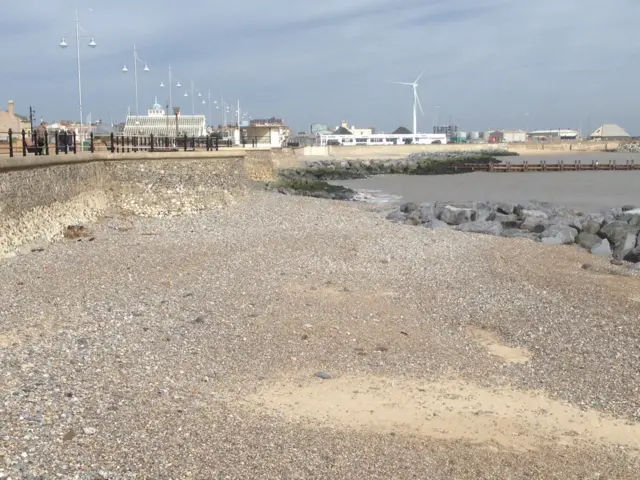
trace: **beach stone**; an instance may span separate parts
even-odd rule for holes
[[[502,223],[511,223],[515,225],[518,220],[517,215],[513,214],[508,214],[497,212],[493,212],[487,216],[486,221],[496,221]]]
[[[637,214],[629,212],[625,212],[627,213],[624,213],[618,217],[620,221],[628,222],[631,226],[636,227],[640,227],[640,213]]]
[[[591,248],[591,253],[598,256],[605,257],[611,257],[613,253],[609,242],[606,238],[602,239],[600,243]]]
[[[317,372],[313,375],[324,380],[327,380],[332,378],[332,377],[329,373],[322,371],[318,371],[320,372]]]
[[[588,233],[583,231],[576,236],[576,243],[585,249],[590,250],[597,245],[601,243],[602,239],[598,236],[592,233]]]
[[[515,228],[507,228],[502,230],[501,236],[509,238],[528,238],[533,240],[537,238],[537,236],[529,231],[525,231]]]
[[[432,218],[423,223],[426,228],[435,229],[446,229],[450,228],[448,224],[436,218]]]
[[[449,225],[459,225],[463,223],[471,221],[475,221],[477,216],[477,212],[470,208],[460,208],[448,205],[447,205],[442,212],[439,219]]]
[[[503,228],[500,222],[495,221],[475,220],[477,221],[468,222],[461,225],[456,228],[460,231],[498,236],[501,235]]]
[[[542,233],[541,242],[547,244],[561,245],[574,243],[575,239],[578,234],[577,229],[568,226],[560,225],[551,225]]]
[[[406,219],[406,215],[399,210],[395,210],[387,215],[385,219],[396,222],[404,222]]]

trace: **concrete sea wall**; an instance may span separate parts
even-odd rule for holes
[[[185,214],[222,206],[244,196],[248,188],[248,180],[268,180],[274,171],[270,151],[227,150],[216,152],[131,153],[111,154],[105,153],[32,157],[0,158],[0,258],[23,252],[61,237],[66,226],[93,221],[110,208],[115,208],[134,215],[159,216]]]

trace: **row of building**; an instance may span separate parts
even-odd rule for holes
[[[52,123],[40,122],[16,114],[14,102],[10,100],[7,110],[0,111],[0,139],[6,139],[10,129],[16,137],[24,130],[28,136],[34,128],[43,123],[51,136],[60,131],[74,132],[79,139],[86,140],[90,134],[99,135],[123,135],[129,137],[139,136],[146,137],[153,135],[157,137],[202,137],[216,133],[225,140],[229,140],[238,145],[245,143],[263,146],[279,147],[285,144],[290,135],[290,130],[280,118],[254,119],[233,124],[213,126],[207,124],[205,115],[184,115],[178,111],[168,112],[156,101],[145,115],[128,115],[125,122],[114,125],[106,125],[100,120],[83,124],[67,121],[61,121]]]

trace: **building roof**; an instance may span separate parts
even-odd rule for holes
[[[342,126],[341,126],[332,133],[335,135],[352,135],[352,132]]]
[[[608,138],[627,137],[631,136],[623,129],[619,126],[615,124],[604,124],[595,130],[589,137],[602,138]]]
[[[392,134],[401,134],[405,135],[408,134],[412,134],[412,132],[410,130],[403,126],[401,126],[392,132]]]

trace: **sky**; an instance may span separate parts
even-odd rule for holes
[[[412,128],[412,87],[391,83],[396,81],[411,82],[424,71],[418,90],[424,113],[418,116],[419,131],[430,131],[434,123],[459,125],[462,130],[580,128],[586,133],[604,123],[618,123],[630,133],[640,135],[640,97],[636,94],[640,68],[640,45],[637,20],[640,16],[639,0],[365,0],[247,0],[231,2],[156,0],[149,2],[134,0],[87,1],[75,4],[60,0],[36,0],[3,4],[0,26],[3,66],[0,75],[2,102],[14,99],[17,113],[27,114],[30,105],[48,122],[79,119],[74,8],[76,4],[81,27],[80,50],[84,115],[108,123],[123,121],[129,107],[135,113],[135,85],[133,71],[133,44],[140,59],[138,77],[140,113],[152,106],[155,96],[162,105],[167,103],[168,68],[183,88],[173,90],[173,101],[186,113],[191,113],[190,82],[202,95],[195,104],[196,112],[209,115],[208,94],[220,104],[222,99],[254,118],[280,117],[296,131],[308,131],[311,122],[336,126],[343,120],[357,127],[372,127],[388,132],[401,125]],[[212,107],[213,124],[222,123],[221,110]],[[57,46],[65,33],[68,49]],[[98,46],[93,50],[87,45],[93,35]],[[151,71],[142,72],[145,61]]]

